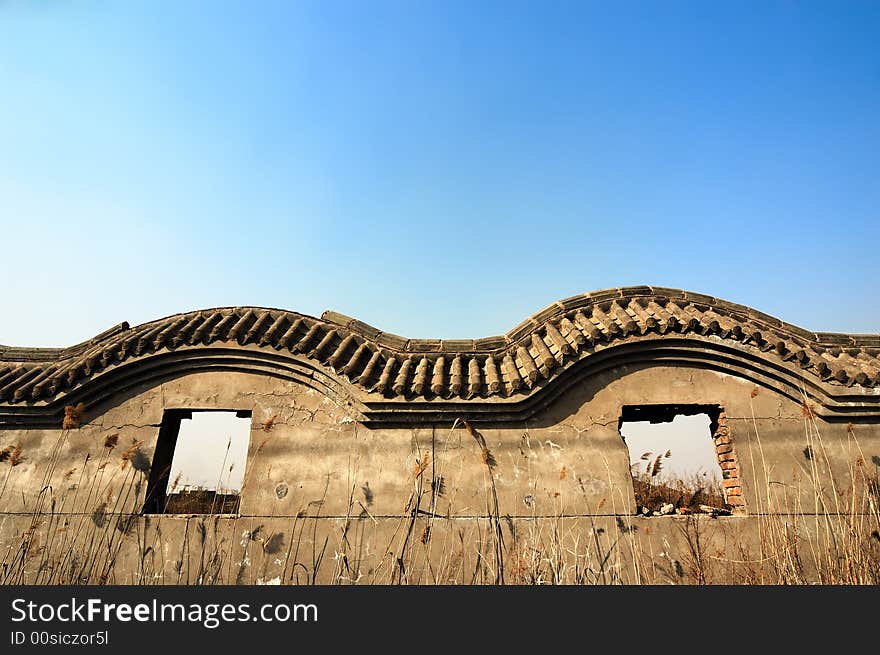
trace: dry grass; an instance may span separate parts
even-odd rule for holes
[[[844,471],[834,469],[813,412],[804,412],[804,433],[807,444],[799,490],[778,487],[766,463],[761,477],[747,482],[761,489],[750,517],[715,518],[690,514],[701,505],[722,507],[721,490],[700,480],[658,482],[664,461],[652,458],[633,480],[639,503],[653,509],[669,502],[682,512],[673,517],[638,518],[626,514],[615,495],[594,505],[585,492],[580,507],[558,505],[556,516],[511,517],[500,513],[497,482],[501,469],[481,432],[462,420],[451,428],[468,434],[462,466],[479,467],[483,475],[484,507],[474,508],[481,518],[454,521],[455,491],[446,485],[456,474],[432,435],[430,443],[419,443],[409,464],[411,489],[401,503],[401,517],[374,517],[374,491],[350,469],[348,509],[344,518],[322,516],[330,478],[321,497],[305,503],[295,516],[253,518],[207,515],[185,518],[139,514],[150,463],[137,440],[118,453],[116,435],[106,436],[101,453],[58,475],[66,482],[60,490],[51,488],[59,453],[70,433],[63,430],[44,473],[42,488],[29,514],[14,520],[5,516],[0,564],[0,584],[220,584],[255,583],[277,577],[284,584],[616,584],[621,583],[702,584],[717,582],[752,584],[880,584],[880,462],[862,454]],[[18,445],[0,451],[4,471],[0,502],[4,503],[9,478],[26,456]],[[258,461],[268,438],[251,455],[242,492],[263,463]],[[757,421],[749,445],[752,461],[764,461]],[[854,429],[848,430],[849,449],[860,452]],[[574,480],[574,472],[561,468],[558,481]],[[621,500],[630,492],[618,489]]]
[[[720,482],[714,479],[707,480],[697,474],[688,479],[665,479],[659,482],[645,476],[634,476],[633,483],[637,507],[650,513],[658,512],[665,506],[671,505],[677,514],[689,514],[710,512],[709,508],[715,508],[720,513],[729,513],[730,509],[725,502]]]

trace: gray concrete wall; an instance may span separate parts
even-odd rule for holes
[[[802,575],[804,582],[830,574],[828,549],[849,533],[871,555],[872,508],[862,503],[872,497],[862,482],[876,474],[880,455],[880,424],[829,423],[813,417],[807,406],[740,378],[704,369],[658,366],[612,369],[578,384],[537,416],[520,425],[478,428],[497,465],[487,468],[481,446],[465,428],[449,425],[369,429],[324,395],[297,383],[254,374],[218,372],[194,373],[128,393],[110,404],[89,409],[77,430],[0,429],[0,447],[21,445],[20,463],[0,465],[0,556],[8,582],[234,583],[268,581],[460,583],[501,581],[588,582],[777,581],[779,577]],[[623,404],[717,404],[724,408],[737,460],[745,504],[742,517],[636,517],[627,449],[617,430]],[[148,473],[131,465],[132,447],[152,459],[165,409],[252,409],[252,432],[239,517],[141,515]],[[431,481],[443,477],[444,494],[432,494]],[[794,548],[802,562],[783,561]],[[112,449],[104,445],[115,434],[118,440]]]

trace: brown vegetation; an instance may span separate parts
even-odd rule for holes
[[[341,518],[321,517],[324,497],[305,504],[294,516],[276,519],[272,529],[244,517],[219,517],[218,512],[237,512],[239,496],[199,490],[168,495],[167,512],[202,513],[209,505],[214,513],[188,518],[178,552],[169,551],[163,533],[170,518],[139,515],[150,463],[137,441],[114,455],[115,441],[108,438],[97,462],[86,461],[64,474],[67,485],[59,490],[47,485],[38,497],[26,529],[0,551],[0,584],[228,584],[260,581],[272,565],[284,584],[356,584],[605,584],[628,583],[699,584],[718,582],[760,584],[880,584],[880,461],[860,455],[844,475],[832,473],[814,415],[804,415],[810,458],[805,457],[806,483],[812,491],[814,507],[802,507],[802,501],[768,488],[758,493],[753,517],[719,517],[691,513],[703,506],[724,508],[720,488],[713,485],[694,486],[692,481],[657,482],[664,458],[646,460],[645,473],[634,477],[634,488],[640,504],[652,509],[670,502],[678,512],[672,517],[640,518],[615,511],[613,499],[591,507],[584,496],[583,507],[560,509],[558,516],[512,517],[500,514],[496,484],[499,467],[480,431],[460,420],[451,429],[463,429],[471,436],[472,464],[483,471],[485,506],[478,508],[483,517],[463,527],[437,511],[439,499],[455,503],[447,494],[442,457],[427,450],[415,452],[408,498],[401,498],[404,515],[395,519],[372,516],[373,490],[353,473],[348,514]],[[1,503],[14,468],[24,457],[18,445],[1,450],[5,471]],[[748,543],[737,538],[736,521],[757,521],[759,538]],[[264,443],[253,452],[247,470],[254,471]],[[69,506],[89,507],[89,512],[69,513]],[[44,477],[50,481],[56,462],[51,461]],[[574,477],[563,467],[558,479]],[[62,433],[56,451],[70,435]]]

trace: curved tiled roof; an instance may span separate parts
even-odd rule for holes
[[[725,341],[803,372],[804,376],[838,387],[880,388],[880,335],[854,335],[810,332],[747,307],[701,294],[666,288],[644,286],[613,289],[574,296],[547,306],[504,335],[474,340],[409,339],[386,333],[357,320],[329,311],[317,318],[283,310],[240,307],[194,311],[131,327],[121,324],[84,343],[65,349],[31,349],[0,346],[0,405],[49,404],[105,371],[154,354],[209,347],[267,349],[308,361],[363,392],[367,398],[402,401],[444,399],[463,401],[526,394],[575,362],[612,345],[644,337],[694,337]]]

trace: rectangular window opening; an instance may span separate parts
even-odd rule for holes
[[[250,437],[251,410],[165,410],[147,488],[144,513],[225,514],[238,512]]]
[[[648,516],[701,513],[728,514],[731,509],[726,500],[725,480],[732,472],[722,470],[723,464],[719,460],[719,423],[722,411],[718,405],[656,405],[624,406],[619,423],[619,432],[629,452],[637,514]]]

